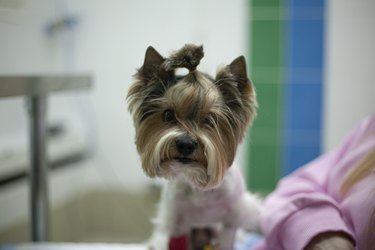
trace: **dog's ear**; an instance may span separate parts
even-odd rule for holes
[[[138,74],[139,78],[140,77],[147,82],[154,77],[157,77],[162,79],[170,75],[170,72],[165,71],[161,66],[165,60],[159,53],[156,49],[151,46],[149,46],[146,51],[143,66],[139,69]]]
[[[231,112],[227,113],[229,119],[234,131],[237,131],[239,142],[243,138],[248,125],[251,123],[256,114],[257,105],[255,89],[247,76],[246,63],[244,56],[240,56],[232,61],[231,63],[217,72],[215,80],[215,83],[220,92],[222,93],[223,101]]]
[[[146,51],[143,67],[144,67],[147,69],[149,69],[155,66],[160,66],[164,61],[164,59],[159,53],[156,49],[151,46],[149,46]]]
[[[219,88],[225,97],[236,95],[232,97],[243,97],[248,98],[249,94],[253,91],[251,82],[247,76],[246,62],[244,56],[240,56],[235,59],[228,65],[224,68],[219,71],[216,76],[216,82]]]
[[[244,56],[239,56],[231,62],[228,66],[230,71],[233,75],[235,79],[238,84],[238,88],[240,92],[243,92],[244,88],[245,89],[251,84],[247,76],[246,62]]]
[[[215,82],[222,94],[224,101],[229,108],[237,113],[243,113],[245,110],[245,114],[240,117],[245,120],[244,124],[247,124],[247,122],[251,116],[254,116],[257,105],[256,103],[255,92],[254,88],[251,82],[247,76],[246,63],[245,59],[242,55],[232,61],[229,65],[218,71],[216,77]]]

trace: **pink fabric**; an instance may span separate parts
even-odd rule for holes
[[[280,181],[276,190],[268,196],[265,202],[266,211],[262,216],[261,226],[266,240],[254,249],[259,250],[279,250],[283,249],[290,250],[302,250],[312,238],[319,233],[327,231],[342,231],[348,233],[356,242],[356,249],[374,249],[375,243],[375,176],[374,172],[354,185],[345,196],[341,195],[339,190],[343,181],[352,168],[375,146],[375,114],[360,123],[336,150],[326,154],[304,166]]]

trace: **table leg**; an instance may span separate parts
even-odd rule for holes
[[[30,178],[31,191],[30,192],[31,218],[31,227],[32,241],[48,241],[48,194],[46,150],[46,120],[47,96],[33,96],[29,98],[29,107],[30,129],[30,157],[31,161]]]

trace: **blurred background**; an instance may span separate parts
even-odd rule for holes
[[[375,49],[375,2],[371,0],[352,1],[348,0],[248,0],[193,0],[187,1],[177,0],[106,0],[0,0],[0,75],[89,74],[93,76],[93,87],[86,91],[57,93],[48,96],[48,144],[50,219],[50,239],[54,241],[89,242],[140,242],[147,238],[151,229],[150,219],[154,213],[159,193],[159,183],[147,179],[142,172],[134,143],[134,130],[125,99],[133,74],[142,65],[146,48],[152,44],[163,56],[187,43],[204,44],[205,56],[199,68],[214,76],[217,66],[227,64],[240,55],[246,55],[250,77],[256,86],[259,102],[259,115],[238,154],[237,159],[243,167],[250,190],[266,194],[275,187],[277,180],[322,153],[332,149],[359,120],[375,111]],[[25,98],[0,98],[0,244],[30,241],[29,221],[28,142],[28,121]]]

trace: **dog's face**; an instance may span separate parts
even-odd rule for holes
[[[205,189],[213,188],[220,184],[228,167],[232,164],[238,144],[242,139],[256,112],[256,101],[254,89],[246,74],[246,64],[244,58],[240,57],[218,72],[215,79],[196,70],[191,71],[185,76],[176,76],[173,69],[169,71],[163,67],[165,60],[155,49],[149,47],[146,52],[144,63],[136,75],[136,82],[129,88],[128,97],[129,109],[133,117],[136,130],[136,145],[142,161],[143,170],[150,177],[163,177],[168,179],[181,178],[198,188]]]

